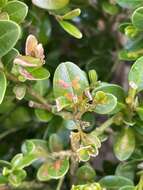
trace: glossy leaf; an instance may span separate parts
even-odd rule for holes
[[[24,155],[23,157],[23,154],[19,154],[17,155],[12,159],[11,163],[13,168],[20,169],[22,169],[30,165],[35,161],[37,160],[37,158],[34,154]]]
[[[125,8],[133,8],[134,9],[139,6],[143,5],[143,4],[142,0],[132,0],[134,1],[130,0],[116,0],[119,5]]]
[[[66,62],[61,64],[60,64],[56,70],[54,76],[53,86],[54,92],[55,97],[57,98],[61,96],[63,96],[67,98],[69,102],[76,102],[80,99],[82,98],[83,93],[85,90],[85,89],[89,87],[88,81],[85,75],[81,69],[79,68],[74,64],[70,62]]]
[[[12,50],[8,52],[5,56],[3,56],[1,60],[2,60],[2,64],[3,62],[5,69],[6,67],[8,71],[11,71],[13,63],[14,60],[16,56],[18,56],[19,53],[18,50],[17,50],[13,48]]]
[[[67,5],[69,2],[69,0],[51,0],[53,1],[49,0],[32,0],[33,4],[34,4],[39,7],[45,9],[54,9],[52,10],[56,9],[60,9]]]
[[[81,183],[79,182],[84,182],[84,185],[86,183],[93,182],[95,179],[96,173],[94,169],[89,165],[87,164],[88,165],[84,165],[79,168],[78,169],[76,175],[76,176],[78,179],[79,184]]]
[[[81,10],[78,8],[76,9],[75,9],[69,12],[62,16],[62,19],[67,20],[73,19],[74,18],[80,15],[81,14]]]
[[[136,190],[136,187],[132,186],[124,186],[126,187],[122,187],[118,190]]]
[[[139,8],[135,10],[132,16],[132,22],[134,26],[140,30],[143,30],[143,7],[139,7]]]
[[[20,73],[25,79],[30,80],[35,80],[33,81],[38,80],[44,80],[49,78],[50,76],[50,74],[48,70],[42,67],[37,67],[35,68],[29,67],[25,68],[20,68]]]
[[[53,117],[53,114],[50,112],[40,109],[35,109],[35,113],[36,117],[40,120],[39,121],[45,122],[49,122]]]
[[[115,84],[103,83],[100,84],[102,85],[96,88],[92,91],[92,94],[94,97],[97,91],[102,91],[106,93],[109,93],[113,95],[117,98],[117,104],[115,108],[111,113],[115,113],[121,110],[122,108],[122,106],[121,106],[124,102],[125,98],[125,94],[126,95],[123,89],[124,88],[122,88],[119,86]]]
[[[17,187],[21,184],[22,180],[24,180],[27,174],[26,174],[25,170],[16,170],[12,172],[8,177],[9,182],[12,186]]]
[[[102,190],[102,188],[99,183],[88,183],[84,185],[79,185],[75,186],[73,185],[71,190]]]
[[[38,159],[43,160],[45,160],[47,158],[48,152],[47,142],[43,140],[34,139],[32,140],[27,140],[22,146],[22,151],[24,155],[30,154],[35,155]]]
[[[103,10],[107,13],[111,15],[116,15],[119,11],[119,7],[110,3],[107,1],[103,1],[102,6]]]
[[[123,88],[118,85],[114,84],[105,83],[101,83],[101,85],[93,90],[92,95],[93,93],[93,97],[97,91],[103,91],[103,92],[112,94],[117,98],[119,102],[124,102],[125,95],[126,95]]]
[[[69,160],[66,158],[62,160],[57,160],[54,162],[49,164],[48,168],[49,176],[54,179],[58,179],[62,177],[68,172],[69,166]]]
[[[87,148],[85,147],[81,147],[83,148],[78,149],[77,153],[80,161],[87,162],[90,158],[90,156]]]
[[[4,98],[5,92],[6,92],[7,82],[6,77],[4,73],[5,72],[0,71],[0,104],[1,104]]]
[[[18,40],[18,39],[20,35],[20,27],[15,23],[11,21],[0,21],[0,29],[1,27],[0,34],[0,42],[1,46],[0,51],[0,57],[1,57],[7,54],[15,45]]]
[[[24,56],[18,55],[14,60],[14,64],[20,65],[24,67],[39,67],[43,65],[43,62],[38,58],[33,57],[29,56]]]
[[[3,185],[7,183],[8,181],[7,177],[0,175],[0,185]]]
[[[97,147],[95,148],[100,148],[101,147],[101,143],[99,139],[99,137],[97,137],[97,135],[96,131],[92,131],[91,133],[87,134],[86,135],[86,136],[83,142],[85,145],[91,145]]]
[[[8,0],[0,0],[0,8],[7,4]]]
[[[126,163],[121,163],[117,166],[115,174],[119,176],[125,177],[129,179],[134,180],[136,167],[136,163],[124,162]]]
[[[133,65],[131,68],[130,72],[129,73],[129,82],[131,82],[135,83],[136,87],[137,85],[137,90],[139,91],[143,90],[143,79],[142,75],[143,71],[142,73],[143,69],[143,57],[140,57]]]
[[[104,187],[107,188],[111,190],[116,190],[122,187],[129,185],[129,186],[133,186],[133,182],[130,180],[124,177],[120,176],[105,176],[107,177],[103,177],[99,182],[103,188]]]
[[[114,95],[107,93],[106,92],[107,101],[106,99],[105,103],[99,103],[98,105],[98,102],[95,108],[95,112],[99,114],[107,114],[114,110],[117,104],[117,99]]]
[[[127,160],[131,155],[133,152],[135,148],[135,136],[133,130],[130,128],[126,128],[122,130],[119,134],[116,139],[116,141],[114,145],[114,151],[117,158],[121,161]]]
[[[141,107],[137,107],[136,110],[137,113],[142,121],[143,121],[143,108]]]
[[[7,12],[10,18],[10,20],[12,20],[18,23],[19,23],[23,22],[28,12],[28,8],[26,4],[20,1],[15,0],[13,1],[9,1],[6,5],[5,7],[4,5],[3,11]]]
[[[58,179],[64,176],[67,172],[69,168],[69,160],[65,158],[66,159],[53,161],[43,164],[45,165],[42,165],[38,172],[38,178],[42,180],[42,181],[45,180],[43,181],[50,179],[48,178]]]
[[[78,28],[72,24],[66,21],[59,21],[59,23],[64,30],[68,33],[74,37],[78,39],[81,39],[82,38],[82,34]]]
[[[56,134],[52,134],[49,139],[49,147],[51,152],[57,152],[63,150],[63,144],[61,138]]]
[[[56,100],[56,104],[57,110],[58,112],[67,107],[70,106],[70,101],[68,101],[66,97],[62,96],[60,98],[59,96]]]
[[[51,179],[48,173],[48,165],[49,167],[48,163],[44,163],[38,170],[37,175],[38,180],[41,181],[49,181]]]
[[[5,160],[0,160],[0,166],[5,167],[11,167],[11,166],[10,162],[4,161]]]

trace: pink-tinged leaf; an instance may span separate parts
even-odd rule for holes
[[[29,67],[25,68],[20,67],[19,70],[20,74],[26,78],[24,79],[33,80],[42,80],[46,79],[50,77],[50,74],[48,70],[42,67],[34,68]]]
[[[42,62],[43,60],[43,65],[45,63],[44,60],[45,56],[44,53],[44,49],[42,44],[38,44],[35,49],[35,57],[39,58]]]
[[[38,44],[38,42],[35,36],[33,35],[29,35],[26,41],[26,46],[25,51],[26,55],[33,56],[34,58],[35,54],[35,48]]]
[[[60,64],[55,72],[53,84],[54,92],[55,97],[57,98],[62,96],[63,97],[67,98],[67,100],[73,103],[77,103],[78,101],[82,99],[85,89],[89,88],[89,84],[85,74],[84,73],[79,67],[74,64],[70,62],[66,62],[61,64]]]
[[[43,63],[39,58],[35,58],[30,56],[22,56],[21,55],[17,56],[14,60],[14,64],[20,65],[24,67],[38,67],[43,65]]]
[[[44,53],[44,49],[42,45],[43,44],[38,44],[38,42],[35,36],[33,35],[29,35],[26,41],[26,44],[25,53],[27,56],[31,56],[37,58],[38,58],[42,61],[43,65],[45,63],[44,60],[45,56]]]

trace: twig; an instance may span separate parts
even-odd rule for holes
[[[40,94],[36,92],[29,86],[27,86],[27,93],[37,100],[39,102],[44,105],[47,110],[48,107],[48,111],[51,111],[51,105],[48,104],[45,98],[40,95]],[[11,73],[9,73],[2,68],[0,68],[0,71],[3,71],[8,79],[11,81],[15,82],[16,83],[20,83],[19,79],[14,75]]]
[[[104,131],[114,123],[114,120],[115,116],[113,116],[113,117],[104,122],[100,127],[96,129],[98,135],[102,134]]]
[[[22,127],[20,128],[13,128],[4,132],[5,133],[0,134],[0,141],[6,137],[7,136],[13,133],[15,133],[28,127]]]
[[[59,180],[56,190],[61,190],[63,182],[64,182],[64,177],[63,177]]]

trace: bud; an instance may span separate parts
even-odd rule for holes
[[[93,70],[89,70],[88,75],[89,75],[89,79],[91,84],[95,85],[98,79],[98,76],[96,70],[92,69]]]
[[[16,85],[13,89],[13,91],[16,96],[16,97],[18,100],[22,100],[24,97],[26,93],[26,86],[24,85]]]
[[[101,104],[105,104],[108,100],[106,93],[102,91],[98,91],[95,96],[94,99],[95,102]]]
[[[125,35],[131,38],[133,38],[138,34],[138,30],[133,26],[127,26],[125,29]]]

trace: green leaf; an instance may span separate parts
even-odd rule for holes
[[[16,42],[17,42],[20,35],[20,27],[15,23],[11,21],[0,21],[0,42],[1,46],[0,51],[0,57],[1,57],[7,54],[16,44]]]
[[[63,144],[61,138],[56,134],[52,134],[49,139],[49,147],[51,152],[57,152],[63,150]]]
[[[103,10],[107,13],[111,15],[116,15],[119,11],[119,7],[116,5],[114,5],[110,3],[107,1],[103,1],[102,6]]]
[[[58,21],[62,28],[68,33],[74,37],[78,39],[81,39],[82,38],[82,34],[78,28],[72,24],[66,21]]]
[[[119,50],[119,59],[122,60],[133,61],[140,57],[136,52],[132,51],[125,50],[121,50],[120,52]]]
[[[40,120],[39,121],[45,122],[49,122],[53,117],[53,114],[50,112],[40,109],[35,109],[35,113],[36,117]]]
[[[125,8],[131,9],[130,8],[136,9],[135,8],[140,6],[143,5],[143,4],[142,0],[116,0],[119,5]]]
[[[117,104],[117,99],[114,95],[107,93],[106,94],[107,100],[103,103],[97,103],[95,110],[96,113],[101,114],[107,114],[114,110]],[[99,91],[95,94],[96,97],[96,95]]]
[[[5,167],[11,167],[11,166],[10,162],[4,161],[5,160],[0,160],[0,166]]]
[[[121,161],[127,160],[131,155],[133,152],[135,148],[135,138],[134,131],[130,128],[124,128],[119,134],[116,139],[116,141],[114,145],[114,151],[117,158]]]
[[[34,91],[35,91],[41,95],[41,96],[45,96],[50,90],[50,86],[51,88],[49,79],[45,79],[45,80],[36,81],[34,85],[33,84]]]
[[[72,102],[76,102],[80,99],[81,99],[84,92],[89,86],[88,81],[84,73],[79,67],[74,64],[70,62],[64,62],[66,63],[61,63],[56,70],[54,75],[53,88],[55,97],[57,98],[61,96],[62,96],[66,97],[68,101]]]
[[[130,180],[124,177],[118,176],[105,176],[107,177],[103,177],[99,182],[103,188],[104,187],[107,188],[111,190],[116,190],[122,187],[129,185],[129,186],[133,186],[133,182]]]
[[[48,175],[49,173],[50,178],[57,179],[61,178],[61,177],[65,176],[69,169],[69,160],[66,158],[62,160],[57,160],[50,163],[48,163],[46,167],[47,167]]]
[[[78,8],[76,9],[75,9],[69,12],[62,16],[62,19],[65,20],[70,20],[74,18],[79,16],[81,14],[81,10]]]
[[[15,58],[19,53],[18,50],[17,50],[13,48],[12,50],[8,52],[5,56],[3,56],[1,60],[5,68],[7,68],[8,71],[11,71],[13,64],[13,62]]]
[[[96,131],[92,131],[91,133],[87,134],[86,133],[86,138],[85,138],[87,145],[92,145],[96,147],[96,148],[100,148],[101,147],[101,143],[99,139],[99,137],[97,137],[97,135]]]
[[[130,72],[129,73],[129,82],[133,83],[137,86],[137,90],[139,91],[143,90],[143,79],[142,75],[143,71],[143,57],[140,57],[133,65],[131,68]]]
[[[33,4],[34,4],[39,7],[45,9],[49,9],[53,10],[56,9],[60,9],[66,6],[69,2],[69,0],[51,0],[53,1],[49,0],[32,0]]]
[[[143,7],[139,7],[139,8],[135,10],[132,16],[132,22],[134,26],[140,30],[143,30]]]
[[[95,180],[96,172],[95,171],[90,165],[86,164],[87,165],[84,165],[79,168],[78,169],[76,175],[76,176],[78,180],[78,184],[80,184],[82,181],[85,185],[85,183],[93,182]]]
[[[48,181],[52,178],[49,176],[48,169],[48,163],[44,163],[38,170],[37,175],[38,180],[41,181]]]
[[[49,162],[42,165],[38,171],[37,176],[40,181],[46,181],[52,178],[53,179],[58,179],[64,176],[67,172],[69,168],[69,160],[65,158],[66,159],[53,161],[50,162],[49,160]]]
[[[43,160],[47,159],[48,151],[47,142],[43,140],[33,139],[34,140],[29,140],[25,141],[25,142],[22,146],[22,151],[24,155],[30,154],[35,155],[38,159]]]
[[[9,182],[12,186],[17,187],[18,187],[25,178],[27,174],[26,174],[25,170],[16,170],[12,172],[8,177]]]
[[[43,65],[43,62],[38,58],[33,57],[29,56],[23,56],[19,55],[14,59],[14,63],[18,65],[20,65],[24,67],[39,67]]]
[[[20,73],[25,79],[30,80],[44,80],[49,78],[50,76],[50,74],[48,70],[42,67],[38,68],[40,67],[33,68],[31,67],[27,67],[25,68],[20,68]]]
[[[30,165],[35,161],[37,160],[37,157],[33,154],[24,155],[22,154],[18,154],[12,159],[11,164],[12,164],[12,168],[21,169],[22,169]]]
[[[143,121],[143,107],[137,107],[136,110],[137,113],[142,121]]]
[[[115,174],[119,176],[125,177],[130,179],[133,180],[134,180],[136,168],[136,163],[124,162],[126,163],[121,163],[117,166]]]
[[[8,13],[8,14],[10,18],[10,20],[12,20],[18,23],[19,23],[23,22],[28,12],[28,8],[26,4],[20,1],[14,0],[13,1],[9,1],[3,8],[2,10]]]
[[[1,104],[4,98],[6,90],[7,84],[7,82],[4,72],[0,71],[0,104]]]
[[[124,102],[124,100],[126,96],[124,89],[118,85],[114,84],[105,83],[101,83],[101,86],[98,87],[94,89],[92,93],[93,95],[94,96],[97,91],[103,91],[103,92],[112,94],[117,98],[119,102]]]
[[[136,190],[136,187],[132,186],[124,186],[126,187],[122,187],[118,190]]]
[[[8,181],[7,177],[0,175],[0,185],[6,184]]]
[[[90,156],[87,148],[85,147],[81,147],[83,148],[78,149],[77,153],[80,161],[87,162],[90,158]]]
[[[60,98],[59,96],[56,100],[56,104],[57,110],[58,112],[67,107],[70,105],[70,101],[68,101],[66,97],[62,96]]]
[[[102,190],[102,189],[99,183],[88,183],[84,185],[79,185],[75,186],[73,185],[71,190]]]
[[[117,102],[118,102],[115,108],[111,113],[112,115],[112,113],[116,113],[122,109],[122,107],[120,105],[124,103],[125,98],[126,94],[125,95],[124,89],[119,86],[115,84],[103,83],[100,84],[102,85],[96,88],[92,91],[92,94],[94,97],[97,91],[102,91],[106,93],[112,94],[113,95],[117,98]]]
[[[0,8],[7,4],[8,0],[0,0]]]

